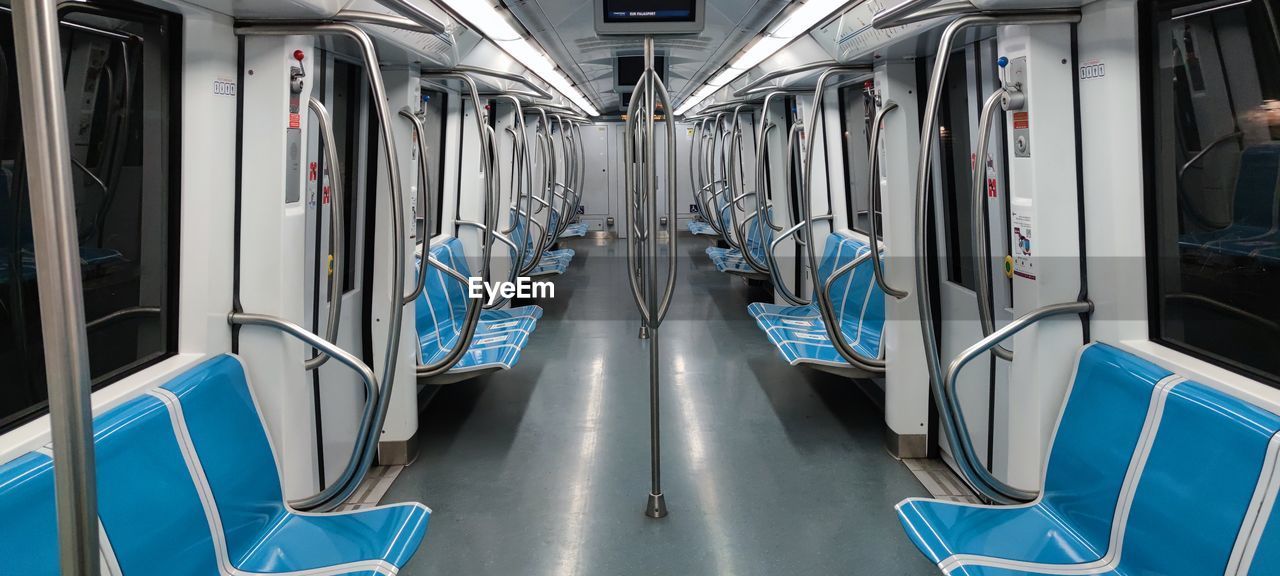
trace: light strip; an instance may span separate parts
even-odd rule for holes
[[[773,27],[772,31],[759,35],[754,43],[745,51],[739,54],[733,61],[714,76],[704,85],[681,103],[673,113],[677,116],[681,116],[723,87],[766,60],[791,43],[794,39],[807,32],[819,23],[825,20],[838,10],[851,3],[850,0],[810,0],[788,14],[785,20]]]
[[[599,112],[585,96],[563,75],[557,70],[557,66],[534,44],[524,38],[518,30],[509,23],[507,19],[495,9],[492,2],[485,0],[437,0],[463,20],[466,25],[491,41],[515,60],[553,87],[579,108],[587,116],[598,116]]]

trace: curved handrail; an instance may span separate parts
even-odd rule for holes
[[[968,428],[957,390],[958,375],[966,365],[974,359],[995,348],[999,343],[1041,320],[1054,316],[1074,314],[1083,315],[1091,313],[1094,308],[1092,302],[1082,301],[1047,305],[1032,311],[1018,318],[964,350],[949,364],[944,384],[945,398],[950,410],[954,412],[959,431],[965,434],[968,441],[960,442],[961,447],[966,451],[963,457],[971,461],[980,461],[967,434]],[[1030,501],[1036,498],[1037,492],[1018,489],[1006,484],[1005,489],[1022,501]]]
[[[1019,13],[1002,16],[976,15],[962,16],[951,22],[941,34],[928,89],[925,111],[921,124],[920,149],[918,157],[915,202],[915,227],[914,242],[916,295],[925,354],[931,388],[943,428],[943,437],[947,439],[963,479],[983,498],[996,503],[1015,503],[1028,501],[1026,492],[997,479],[978,462],[963,456],[972,452],[972,446],[965,448],[968,436],[958,429],[954,413],[945,402],[946,392],[933,319],[932,296],[929,291],[930,273],[926,250],[929,238],[930,175],[934,133],[937,128],[938,112],[943,84],[955,38],[965,28],[975,25],[1008,24],[1054,24],[1079,22],[1079,13],[1056,13]]]
[[[238,25],[235,29],[236,35],[342,35],[351,38],[359,47],[373,96],[372,100],[380,123],[390,191],[389,198],[393,257],[391,288],[393,292],[387,326],[388,334],[383,365],[386,378],[378,395],[378,407],[368,429],[380,431],[384,424],[395,380],[394,375],[399,353],[399,346],[403,317],[403,297],[405,286],[405,227],[403,193],[390,112],[375,45],[366,32],[351,24],[336,22],[302,24],[280,23],[262,23],[250,26]],[[373,461],[380,435],[370,433],[362,445],[358,444],[352,456],[361,460],[354,474],[344,474],[335,485],[341,487],[333,492],[322,492],[323,498],[307,500],[308,509],[331,510],[350,497],[366,474]]]
[[[908,296],[908,292],[891,287],[885,280],[880,254],[878,222],[876,216],[880,204],[879,159],[880,138],[884,122],[887,114],[898,108],[897,102],[889,101],[878,110],[873,122],[868,169],[869,176],[868,191],[869,226],[869,240],[875,281],[883,292],[897,299],[903,299]]]
[[[805,306],[810,304],[811,300],[797,295],[790,290],[777,265],[776,250],[783,240],[793,235],[808,226],[809,222],[801,221],[784,231],[771,242],[767,253],[770,267],[769,272],[774,285],[780,295],[789,302],[798,306]],[[829,214],[815,217],[813,221],[834,220],[833,216]]]
[[[988,224],[988,196],[985,184],[987,179],[987,166],[986,161],[996,108],[1009,92],[1002,88],[993,92],[984,103],[979,119],[977,147],[971,172],[971,183],[973,231],[973,247],[975,259],[975,288],[981,331],[984,338],[994,332],[994,316],[991,277],[990,228]],[[996,343],[991,350],[998,357],[1007,361],[1013,361],[1014,352],[1000,343]]]
[[[425,127],[421,118],[407,107],[399,111],[400,116],[410,121],[414,138],[418,147],[419,173],[424,185],[429,169],[426,158],[426,150]],[[404,303],[407,304],[416,300],[423,292],[425,288],[425,259],[421,259],[416,269],[415,288],[413,292],[405,298]],[[430,202],[423,202],[423,218],[426,223],[434,222],[431,215]],[[429,227],[424,233],[423,244],[425,252],[430,243]]]
[[[637,112],[641,98],[634,97],[629,101],[624,128],[623,148],[624,156],[624,186],[625,196],[624,205],[631,206],[637,201],[635,158],[637,145],[634,138],[626,136],[634,133],[638,127]],[[636,256],[636,238],[638,231],[635,220],[635,212],[633,209],[629,215],[627,242],[628,279],[633,298],[641,315],[642,323],[647,326],[650,321],[650,310],[638,284],[639,260]],[[643,90],[647,91],[648,74],[642,74],[634,90],[636,94]]]
[[[816,254],[817,248],[813,233],[813,225],[804,226],[806,243],[808,248],[805,252],[810,265],[810,274],[812,283],[815,288],[814,300],[823,319],[826,330],[833,346],[841,356],[852,366],[871,373],[884,373],[884,363],[882,359],[865,357],[845,341],[828,295],[817,287],[824,285],[819,276],[819,265]],[[802,221],[813,222],[811,200],[812,192],[808,184],[812,181],[812,173],[814,146],[817,138],[817,129],[826,83],[832,76],[851,73],[867,73],[864,67],[839,66],[828,68],[819,76],[814,91],[811,114],[808,125],[814,127],[814,134],[807,138],[803,166],[805,185],[801,187],[802,197],[800,203]]]
[[[342,284],[345,274],[344,268],[346,259],[345,240],[344,196],[342,173],[330,116],[325,106],[313,95],[308,102],[309,109],[317,118],[320,137],[326,161],[326,169],[329,173],[329,185],[331,189],[330,242],[331,266],[329,270],[329,301],[325,340],[335,345],[341,316]],[[329,356],[317,350],[312,358],[305,361],[304,366],[308,371],[318,368],[327,362]]]
[[[274,328],[292,336],[315,349],[323,351],[326,358],[331,357],[356,372],[365,387],[365,404],[351,458],[340,475],[339,479],[312,496],[289,501],[290,506],[300,510],[314,510],[323,508],[346,489],[344,479],[355,478],[362,464],[360,447],[365,445],[370,435],[377,408],[380,403],[380,394],[376,376],[370,368],[353,355],[334,344],[296,324],[287,320],[268,315],[237,312],[232,311],[228,316],[228,324],[235,326],[262,326]]]

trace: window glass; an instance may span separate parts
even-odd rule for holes
[[[422,113],[426,130],[425,137],[427,144],[426,154],[428,170],[425,183],[421,181],[420,185],[430,203],[430,212],[433,218],[430,234],[426,236],[418,236],[429,241],[429,237],[440,234],[443,219],[442,212],[444,193],[442,182],[442,168],[445,158],[445,113],[447,101],[446,93],[438,91],[424,90],[422,94]],[[419,222],[419,232],[424,223]]]
[[[870,228],[868,220],[870,209],[868,202],[868,157],[871,133],[871,125],[876,111],[874,95],[868,83],[858,83],[841,88],[839,96],[841,113],[842,139],[844,154],[844,171],[847,199],[846,204],[849,228],[868,235]],[[877,219],[877,229],[882,231],[881,221]],[[876,217],[881,218],[878,211]]]
[[[176,348],[177,139],[170,121],[176,114],[173,55],[178,53],[178,18],[125,3],[114,3],[103,10],[64,13],[61,40],[65,91],[91,374],[95,387],[105,385],[173,353]],[[11,15],[0,9],[0,374],[0,431],[10,428],[46,412],[47,401],[29,192],[25,164]]]
[[[1280,73],[1279,23],[1272,2],[1199,2],[1158,2],[1151,13],[1147,72],[1152,92],[1147,117],[1152,149],[1148,193],[1152,217],[1153,269],[1152,338],[1254,377],[1280,383],[1280,258]]]
[[[951,53],[943,93],[943,100],[939,109],[938,137],[940,166],[934,177],[935,194],[944,203],[944,225],[946,254],[943,263],[949,281],[971,289],[975,288],[975,268],[972,237],[971,158],[970,114],[971,108],[969,82],[971,75],[964,50]]]

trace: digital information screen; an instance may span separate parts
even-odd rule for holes
[[[605,22],[612,23],[645,22],[694,22],[697,17],[695,0],[603,0],[604,9],[603,18]]]

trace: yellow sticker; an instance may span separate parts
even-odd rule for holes
[[[1014,258],[1010,255],[1006,255],[1004,261],[1004,272],[1007,278],[1012,279],[1014,275]]]

